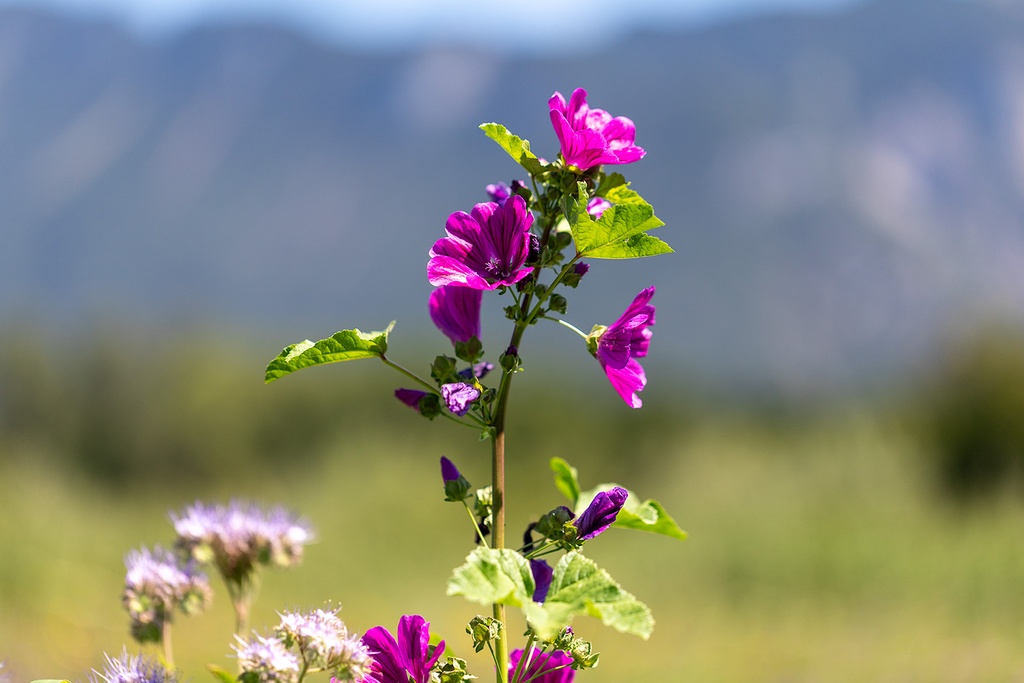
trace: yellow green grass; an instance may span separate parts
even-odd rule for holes
[[[658,624],[649,642],[614,633],[585,618],[573,625],[603,652],[598,670],[579,674],[580,681],[903,681],[1008,681],[1024,679],[1024,505],[1008,497],[967,507],[951,504],[932,489],[919,447],[901,429],[865,414],[845,414],[808,427],[772,429],[738,418],[710,417],[677,429],[667,422],[631,452],[608,452],[606,439],[522,436],[552,447],[534,447],[510,465],[510,537],[516,537],[530,516],[561,503],[544,464],[551,454],[577,461],[584,487],[617,478],[644,496],[660,499],[692,537],[684,543],[636,532],[613,530],[588,546],[586,551],[653,610]],[[210,484],[111,488],[77,479],[21,452],[1,468],[3,500],[0,522],[0,652],[16,681],[46,678],[84,679],[89,668],[100,667],[103,652],[135,651],[119,601],[125,552],[134,547],[172,542],[168,513],[200,497],[212,501],[238,496],[286,504],[310,518],[319,535],[300,568],[265,573],[252,626],[269,627],[279,609],[339,605],[349,627],[360,632],[379,623],[392,627],[402,613],[421,613],[485,681],[488,663],[466,647],[465,623],[482,609],[443,594],[448,573],[470,549],[471,535],[462,510],[441,500],[437,458],[442,452],[456,460],[474,483],[485,483],[487,454],[472,434],[432,436],[440,426],[410,422],[380,435],[355,431],[348,441],[321,444],[332,456],[293,469],[285,462]],[[232,618],[222,585],[214,578],[215,605],[206,615],[178,619],[173,630],[176,660],[190,681],[208,680],[206,662],[229,668]],[[574,458],[568,443],[597,455]]]

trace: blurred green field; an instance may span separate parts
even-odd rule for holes
[[[643,411],[625,410],[596,375],[567,388],[526,373],[514,391],[509,442],[509,537],[515,539],[531,517],[561,503],[546,462],[558,455],[578,466],[583,486],[614,480],[663,503],[691,536],[686,542],[616,529],[587,546],[587,552],[652,609],[658,624],[650,641],[621,636],[583,618],[573,625],[602,651],[601,665],[580,681],[1011,681],[1024,679],[1024,504],[1007,491],[965,504],[942,495],[924,440],[889,411],[846,407],[779,422],[723,410],[696,410],[651,387]],[[482,609],[443,594],[446,577],[472,547],[463,510],[442,500],[437,460],[442,453],[454,459],[476,485],[487,483],[489,453],[472,431],[426,422],[368,383],[383,377],[373,369],[329,368],[264,388],[246,360],[237,367],[209,360],[210,367],[159,374],[159,396],[144,375],[132,375],[140,396],[134,401],[118,398],[111,422],[133,420],[120,438],[134,459],[96,471],[69,466],[46,440],[7,428],[0,460],[0,652],[14,681],[61,677],[77,681],[131,641],[119,596],[124,576],[123,555],[131,548],[173,541],[168,512],[198,499],[214,502],[237,496],[286,505],[310,519],[319,537],[297,569],[265,573],[252,626],[269,627],[279,609],[339,605],[349,627],[360,632],[378,623],[393,627],[402,613],[422,613],[483,681],[489,679],[486,662],[468,648],[464,624]],[[205,663],[229,667],[232,618],[223,588],[215,577],[213,610],[175,623],[174,654],[188,681],[210,680]],[[222,427],[241,431],[238,413],[266,421],[285,412],[292,423],[303,414],[316,438],[276,439],[281,455],[253,457],[239,444],[256,437],[216,437]],[[156,444],[166,427],[138,433],[148,403],[182,414],[177,448],[163,453]],[[532,398],[546,385],[555,392],[549,403]],[[209,447],[189,452],[191,438]]]

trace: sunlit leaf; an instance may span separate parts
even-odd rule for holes
[[[630,491],[622,509],[618,514],[612,526],[646,531],[682,540],[687,539],[687,534],[665,510],[663,506],[657,501],[649,499],[643,501],[634,493]],[[580,493],[575,503],[575,514],[581,514],[599,492],[611,490],[619,485],[612,483],[606,483]]]
[[[672,252],[671,247],[661,240],[644,233],[665,224],[654,214],[653,207],[635,192],[623,184],[609,190],[605,197],[613,205],[605,210],[599,219],[593,219],[584,209],[586,197],[582,195],[576,204],[578,208],[574,217],[570,216],[569,220],[578,255],[582,257],[615,259],[636,258]]]
[[[388,337],[395,324],[393,320],[384,331],[364,333],[357,329],[339,331],[332,336],[314,343],[308,340],[288,346],[266,367],[265,383],[269,383],[293,372],[307,367],[366,358],[382,357],[386,353]]]
[[[555,486],[570,502],[571,506],[575,506],[581,490],[578,481],[578,474],[576,468],[572,466],[565,460],[559,457],[553,457],[550,462],[550,467],[555,474]]]
[[[531,150],[529,141],[521,138],[509,132],[503,125],[495,123],[480,124],[480,129],[484,131],[486,135],[496,142],[518,163],[533,176],[543,170],[544,166]]]
[[[500,550],[478,547],[467,558],[463,565],[455,569],[447,584],[447,595],[461,595],[471,601],[486,605],[498,603],[516,606],[520,606],[531,601],[535,585],[529,563],[521,554],[509,549]]]

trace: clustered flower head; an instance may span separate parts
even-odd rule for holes
[[[297,648],[307,668],[331,671],[335,680],[342,681],[360,680],[369,672],[372,660],[368,649],[356,634],[350,634],[342,620],[337,615],[339,609],[331,610],[316,609],[308,613],[296,612],[287,612],[280,614],[280,622],[275,633],[287,646]]]
[[[172,621],[175,608],[189,615],[199,613],[208,606],[212,598],[212,592],[205,574],[197,570],[194,559],[183,563],[172,553],[159,547],[151,550],[145,548],[130,552],[125,559],[127,569],[122,601],[131,619],[131,631],[134,638],[140,642],[160,642],[164,623]]]
[[[156,660],[142,656],[132,657],[124,649],[118,658],[113,658],[108,655],[104,654],[106,662],[102,672],[94,670],[88,677],[91,683],[166,683],[176,683],[176,676]]]
[[[247,683],[298,683],[301,664],[299,657],[290,651],[282,639],[276,636],[266,637],[254,634],[252,638],[246,639],[236,635],[237,643],[232,646],[236,653],[239,667],[242,674],[239,678]]]
[[[626,164],[640,160],[646,153],[644,149],[635,145],[635,126],[632,120],[622,116],[613,117],[605,110],[590,108],[586,102],[587,92],[579,87],[571,94],[568,104],[560,92],[555,92],[549,101],[550,119],[560,143],[562,155],[566,165],[576,167],[583,171],[605,164]]]
[[[420,615],[406,615],[400,618],[397,633],[397,640],[386,628],[379,626],[369,629],[362,637],[363,644],[370,650],[373,662],[370,672],[362,679],[361,683],[430,683],[431,673],[445,648],[444,640],[432,648],[429,644],[429,624]]]
[[[646,356],[652,335],[650,328],[655,324],[655,307],[649,303],[656,290],[653,286],[641,291],[621,316],[613,323],[606,327],[596,326],[588,337],[588,347],[600,363],[613,387],[623,400],[632,408],[642,407],[642,402],[637,395],[646,385],[647,379],[643,368],[636,359]]]
[[[176,546],[190,557],[201,563],[213,562],[229,584],[239,584],[248,580],[257,566],[264,565],[291,567],[301,562],[304,546],[313,539],[312,530],[306,521],[295,517],[286,509],[277,506],[266,511],[257,505],[234,500],[227,505],[207,505],[197,502],[172,518],[177,536]]]

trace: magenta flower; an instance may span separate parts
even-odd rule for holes
[[[442,398],[450,412],[461,417],[467,413],[472,403],[481,397],[481,392],[471,385],[460,382],[447,384],[441,386],[441,392]]]
[[[605,211],[612,206],[609,201],[601,197],[594,197],[587,203],[587,211],[594,220],[600,219],[604,212]]]
[[[571,667],[573,660],[569,654],[561,650],[555,650],[550,653],[546,653],[535,651],[526,672],[521,674],[518,680],[533,683],[573,683],[575,672]],[[510,664],[509,681],[513,680],[516,670],[519,666],[524,652],[522,649],[515,649],[510,656]]]
[[[502,205],[492,202],[477,204],[470,213],[456,212],[450,215],[446,225],[447,237],[438,240],[431,249],[427,270],[429,282],[435,286],[453,285],[480,290],[493,290],[501,286],[513,285],[529,275],[532,269],[524,267],[530,252],[530,231],[534,216],[527,210],[525,200],[518,196],[514,196]]]
[[[609,528],[622,508],[628,496],[628,492],[619,486],[607,491],[599,492],[584,511],[572,522],[576,527],[578,540],[590,540]]]
[[[429,624],[420,615],[405,615],[399,620],[397,641],[383,626],[372,627],[362,637],[362,643],[370,650],[373,661],[371,673],[362,678],[360,683],[429,683],[431,671],[445,648],[444,640],[432,649],[429,645]]]
[[[529,561],[531,572],[535,582],[535,589],[532,595],[533,602],[543,603],[547,597],[553,578],[553,569],[544,559],[531,559]]]
[[[473,337],[479,338],[481,333],[480,314],[482,290],[452,285],[437,287],[429,296],[429,313],[433,322],[453,343],[470,341]]]
[[[560,92],[555,92],[549,100],[550,117],[561,146],[561,152],[566,164],[585,171],[602,164],[625,164],[637,161],[645,155],[645,150],[635,145],[635,124],[626,117],[613,117],[605,110],[589,108],[586,101],[587,92],[580,87],[572,93],[568,105]]]
[[[655,292],[654,286],[641,291],[618,320],[602,331],[598,329],[588,337],[588,343],[593,345],[592,339],[597,335],[596,347],[592,351],[600,363],[613,387],[626,403],[633,408],[641,408],[642,402],[636,394],[646,386],[646,374],[636,358],[646,357],[652,333],[649,327],[655,324],[655,307],[649,303]]]

